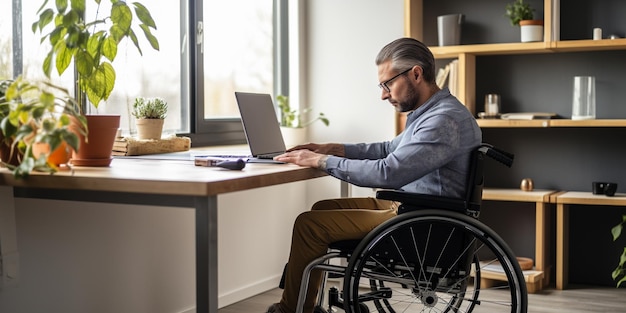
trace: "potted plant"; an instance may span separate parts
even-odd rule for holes
[[[535,9],[531,7],[531,5],[523,0],[515,0],[515,1],[506,5],[506,12],[505,14],[510,20],[511,25],[516,26],[520,26],[521,36],[521,42],[534,42],[543,40],[543,20],[534,20],[534,13]]]
[[[14,176],[18,178],[25,178],[33,171],[55,173],[60,165],[68,162],[71,150],[79,150],[79,137],[75,130],[71,129],[71,118],[78,122],[83,130],[87,129],[86,121],[80,110],[78,102],[63,88],[47,82],[30,82],[19,77],[8,85],[3,84],[3,96],[0,103],[1,120],[0,125],[2,132],[3,142],[10,144],[10,154],[17,156],[17,162],[12,163],[8,162],[2,157],[2,164],[13,171]],[[6,160],[13,160],[10,155]]]
[[[622,283],[626,282],[626,247],[624,247],[618,265],[612,273],[612,278],[618,282],[616,287],[620,287]],[[624,224],[626,224],[626,215],[622,215],[622,222],[612,228],[611,232],[613,236],[613,241],[616,241],[621,235]]]
[[[164,120],[167,115],[168,105],[166,101],[160,97],[150,98],[139,97],[135,99],[132,114],[136,119],[136,123],[139,139],[161,139]]]
[[[329,123],[328,118],[321,112],[314,118],[307,120],[303,120],[305,115],[313,109],[307,108],[302,110],[292,109],[290,105],[288,96],[282,95],[278,95],[276,99],[280,113],[280,124],[285,143],[288,146],[293,146],[304,143],[306,140],[306,127],[317,121],[319,121],[328,127]]]
[[[33,32],[42,32],[41,41],[48,40],[51,47],[43,63],[43,70],[49,78],[54,66],[59,75],[63,74],[73,62],[77,78],[76,96],[84,112],[88,112],[84,94],[96,110],[101,101],[107,101],[115,85],[116,73],[112,63],[116,57],[119,44],[125,39],[130,39],[140,54],[142,53],[134,27],[139,27],[153,49],[159,50],[159,42],[152,33],[156,25],[148,9],[138,2],[132,2],[132,8],[124,1],[110,0],[111,10],[102,14],[101,0],[93,0],[93,4],[98,8],[96,17],[90,21],[85,20],[86,0],[55,1],[50,4],[45,0],[38,12],[39,18],[32,26]],[[90,130],[87,138],[81,138],[82,149],[71,158],[74,165],[107,166],[111,163],[111,154],[120,119],[120,115],[87,115]],[[52,29],[44,33],[48,28]]]

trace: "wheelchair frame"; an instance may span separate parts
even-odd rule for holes
[[[401,202],[396,216],[378,226],[363,239],[332,243],[327,254],[311,262],[303,272],[296,312],[302,313],[311,271],[316,269],[325,271],[325,275],[318,297],[318,304],[323,303],[326,280],[329,274],[343,276],[343,290],[341,294],[335,287],[329,291],[329,312],[335,307],[342,307],[347,313],[364,313],[374,309],[378,312],[424,312],[503,312],[503,308],[510,307],[510,313],[527,313],[527,290],[520,266],[507,244],[490,228],[478,220],[482,200],[483,178],[483,165],[486,155],[509,167],[513,164],[513,155],[483,142],[470,156],[470,170],[466,184],[465,198],[453,198],[389,190],[377,191],[376,198]],[[484,270],[495,270],[502,273],[504,284],[486,287],[481,281],[480,274]],[[329,264],[329,260],[337,258],[347,260],[347,266]],[[326,312],[319,304],[315,312]],[[360,284],[369,280],[369,286],[365,287]]]

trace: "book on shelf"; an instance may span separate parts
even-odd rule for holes
[[[112,155],[117,156],[131,156],[177,152],[186,151],[190,149],[191,145],[191,139],[187,137],[180,137],[172,136],[156,140],[152,139],[138,139],[130,137],[118,137],[115,141],[112,150]]]
[[[519,112],[517,113],[506,113],[501,115],[500,117],[501,119],[510,120],[524,120],[545,119],[551,119],[556,117],[557,115],[556,113],[540,112]]]
[[[447,86],[450,91],[451,95],[457,96],[458,92],[458,58],[449,63],[444,67],[439,69],[437,73],[436,82],[439,88],[443,88]]]

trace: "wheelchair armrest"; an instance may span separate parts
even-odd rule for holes
[[[468,205],[464,199],[448,197],[414,193],[394,190],[379,190],[376,194],[376,198],[385,200],[389,200],[399,202],[406,206],[425,208],[446,209],[463,211],[467,209]]]

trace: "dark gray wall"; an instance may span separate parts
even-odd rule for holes
[[[526,55],[478,56],[476,62],[476,110],[482,112],[484,95],[488,93],[499,93],[502,98],[502,112],[554,112],[563,118],[570,118],[571,110],[573,75],[591,75],[596,77],[597,118],[609,119],[626,119],[626,51],[602,51],[598,52],[547,53]],[[516,154],[514,166],[510,169],[489,161],[486,170],[486,187],[519,188],[520,180],[527,177],[533,178],[535,188],[564,190],[591,191],[591,181],[611,181],[619,184],[618,192],[626,192],[626,128],[487,128],[483,129],[484,140]],[[571,210],[570,235],[570,283],[614,285],[610,275],[616,265],[626,240],[614,243],[610,235],[610,228],[621,221],[621,215],[626,213],[626,207],[573,206]],[[459,13],[466,15],[462,30],[462,44],[519,42],[519,28],[510,26],[508,19],[504,16],[505,5],[511,1],[491,0],[426,0],[424,6],[424,42],[432,46],[437,46],[436,15]],[[594,27],[602,27],[604,38],[613,33],[623,36],[626,29],[626,2],[619,0],[573,0],[561,2],[561,40],[590,39]],[[534,256],[534,204],[486,201],[481,219],[500,233],[518,255]],[[537,10],[537,17],[543,18],[543,0],[528,0]],[[438,66],[444,66],[450,60],[438,60]],[[552,226],[550,243],[554,242],[554,226]],[[553,265],[555,246],[550,246]],[[555,221],[553,209],[551,226]]]

